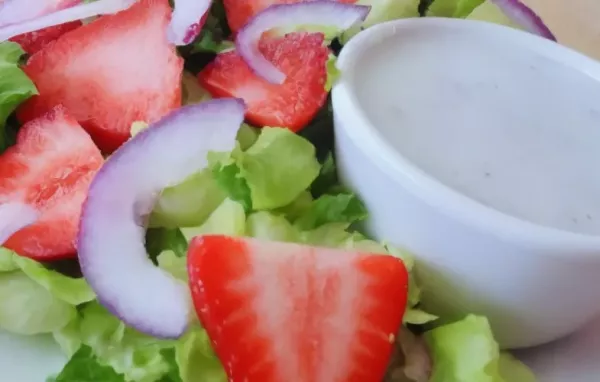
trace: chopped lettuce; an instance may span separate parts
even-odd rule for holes
[[[216,36],[214,32],[208,29],[204,29],[196,40],[193,44],[192,53],[206,52],[209,53],[219,53],[235,49],[235,44],[231,41],[225,40],[221,40]]]
[[[190,176],[181,183],[163,190],[155,205],[150,218],[150,227],[194,227],[202,224],[227,196],[225,190],[231,190],[237,196],[236,200],[244,200],[248,210],[251,204],[249,189],[245,188],[245,180],[237,181],[230,171],[239,171],[236,165],[232,163],[224,166],[220,163],[216,163],[214,168],[207,168]],[[245,150],[254,144],[258,136],[256,129],[244,123],[238,132],[237,139],[239,147],[232,155],[241,155],[241,150]],[[135,122],[130,130],[133,136],[148,126],[142,122]],[[217,154],[218,159],[227,155]],[[248,191],[237,192],[241,188]]]
[[[534,382],[535,378],[524,365],[507,355],[501,355],[498,345],[494,339],[492,331],[486,318],[470,315],[463,320],[434,329],[426,333],[425,336],[432,353],[434,368],[431,382]],[[517,375],[519,379],[512,379]]]
[[[371,10],[365,22],[365,26],[372,26],[387,21],[404,18],[419,17],[419,7],[421,0],[360,0],[355,4],[371,6]]]
[[[20,271],[0,273],[0,302],[0,327],[13,333],[29,335],[52,332],[60,329],[69,323],[77,313],[74,306],[54,296],[45,288]]]
[[[81,316],[77,314],[67,325],[60,329],[53,332],[52,334],[54,339],[60,347],[65,354],[69,357],[73,357],[76,352],[81,348],[82,343],[80,335],[80,324]]]
[[[298,242],[300,239],[300,232],[283,216],[277,215],[264,211],[260,211],[249,216],[247,220],[247,235],[253,237],[263,240],[286,242]]]
[[[426,12],[427,16],[459,18],[464,18],[473,12],[474,9],[483,4],[485,0],[434,0],[432,4],[428,8]]]
[[[154,208],[151,218],[151,226],[180,227],[185,227],[199,225],[208,217],[225,198],[225,194],[214,179],[210,169],[205,169],[189,177],[183,182],[178,185],[164,189]]]
[[[0,247],[0,272],[8,272],[12,271],[19,270],[19,266],[15,263],[14,259],[15,253],[3,247]]]
[[[76,324],[71,329],[71,335],[79,338],[81,345],[89,347],[91,352],[90,356],[95,358],[102,365],[109,365],[116,373],[124,375],[126,381],[139,382],[155,382],[169,372],[170,366],[162,351],[175,346],[173,341],[160,340],[140,333],[127,326],[98,303],[93,302],[83,306],[80,312],[81,316]],[[63,333],[63,345],[68,333]],[[73,357],[77,356],[80,348]]]
[[[213,352],[209,337],[205,331],[199,328],[194,328],[187,333],[177,344],[175,350],[176,361],[179,368],[179,374],[183,382],[194,382],[198,381],[207,382],[227,382],[227,376],[219,360]]]
[[[371,11],[362,26],[354,27],[344,32],[340,37],[341,42],[345,44],[347,42],[362,29],[368,27],[388,21],[405,18],[419,17],[419,6],[422,0],[360,0],[355,4],[371,6]]]
[[[212,173],[216,182],[230,199],[238,202],[243,206],[245,211],[252,211],[252,200],[251,191],[246,180],[242,175],[239,167],[233,159],[222,162],[213,168]]]
[[[247,210],[257,210],[272,209],[284,206],[294,201],[302,192],[306,190],[319,174],[320,166],[315,157],[315,148],[306,140],[287,129],[281,128],[264,128],[255,143],[244,152],[236,149],[227,159],[221,159],[221,164],[213,172],[218,182],[226,191],[231,199],[238,201],[244,205]]]
[[[523,363],[507,352],[500,353],[499,364],[499,372],[504,381],[505,382],[511,382],[515,381],[524,382],[535,382],[537,379],[531,370]]]
[[[46,268],[38,262],[15,254],[13,260],[23,273],[38,284],[43,287],[54,296],[67,303],[73,305],[79,305],[94,300],[96,297],[91,288],[83,278],[72,278],[52,270]]]
[[[185,256],[187,252],[188,242],[180,229],[153,228],[147,230],[146,237],[146,249],[150,258],[154,259],[165,250],[169,250],[173,251],[175,255],[181,257]]]
[[[18,44],[13,42],[5,41],[0,44],[0,143],[0,154],[13,143],[14,137],[9,134],[5,129],[6,123],[8,118],[20,104],[37,93],[36,87],[26,74],[22,71],[19,65],[24,52]]]
[[[0,247],[0,299],[2,303],[0,307],[0,328],[19,334],[29,334],[50,333],[63,328],[76,316],[75,306],[95,299],[95,295],[83,278],[72,278],[46,268],[36,261],[22,257],[7,249]]]
[[[325,86],[325,91],[329,92],[341,74],[340,70],[336,67],[337,57],[331,53],[326,63],[326,72],[327,74]]]
[[[337,174],[337,168],[332,153],[328,152],[326,156],[320,171],[319,176],[315,180],[311,186],[311,193],[316,197],[320,196],[327,193],[331,193],[332,189],[334,192],[339,186],[339,182]]]
[[[496,5],[492,2],[488,0],[483,3],[473,10],[466,18],[469,19],[492,22],[497,24],[504,25],[519,29],[523,28],[517,24],[511,19]]]
[[[177,256],[173,251],[169,250],[164,250],[157,258],[158,266],[165,270],[169,273],[174,277],[180,280],[187,282],[188,278],[187,271],[187,258]]]
[[[184,228],[182,231],[187,240],[191,240],[194,236],[210,234],[220,234],[234,236],[243,236],[245,232],[245,222],[246,216],[244,208],[240,203],[227,198],[221,204],[209,217],[202,226],[194,228]]]
[[[304,230],[308,229],[317,228],[328,223],[354,223],[364,220],[367,216],[367,211],[363,203],[353,193],[341,193],[336,195],[332,195],[326,194],[313,201],[309,208],[295,221],[295,225]]]
[[[57,377],[49,380],[48,382],[94,382],[98,381],[107,382],[125,382],[124,376],[116,372],[112,367],[100,364],[94,355],[91,348],[87,346],[82,346],[71,358]]]

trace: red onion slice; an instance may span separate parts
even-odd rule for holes
[[[58,10],[70,7],[80,2],[82,0],[29,0],[25,1],[21,0],[3,0],[0,5],[0,26],[18,23],[28,20],[33,19]]]
[[[346,4],[328,0],[318,0],[289,4],[278,4],[272,5],[255,15],[238,33],[236,40],[236,48],[239,54],[254,72],[271,83],[280,84],[285,81],[286,76],[260,53],[258,43],[264,32],[280,27],[296,25],[319,25],[336,27],[341,30],[345,30],[365,20],[371,8],[370,6]]]
[[[137,0],[97,0],[93,2],[80,4],[38,17],[29,20],[0,27],[0,41],[5,41],[19,35],[66,23],[100,15],[115,13],[129,8]]]
[[[16,232],[25,227],[34,223],[39,218],[39,212],[32,207],[26,204],[9,202],[9,203],[0,204],[0,246],[11,236]]]
[[[542,20],[534,11],[519,0],[489,0],[499,8],[515,23],[531,33],[544,37],[556,42],[556,38],[550,30],[544,23]]]
[[[211,4],[211,0],[174,0],[174,9],[168,31],[168,38],[170,42],[176,45],[186,45],[192,42],[200,32],[202,24],[201,21],[210,8]]]
[[[208,151],[231,151],[235,145],[237,132],[244,118],[245,107],[243,101],[231,98],[214,100],[183,107],[142,131],[126,143],[109,158],[93,180],[83,209],[78,240],[78,251],[82,272],[103,305],[127,324],[146,334],[162,338],[177,338],[185,332],[191,307],[187,286],[153,264],[148,257],[144,245],[145,228],[142,222],[152,209],[155,200],[163,188],[179,183],[192,174],[206,168]]]

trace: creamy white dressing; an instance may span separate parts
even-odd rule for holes
[[[512,47],[509,51],[518,53],[507,55],[502,47],[505,42],[490,43],[490,39],[464,38],[464,31],[449,32],[441,37],[438,31],[421,31],[410,34],[396,35],[371,47],[355,65],[354,92],[367,116],[387,141],[416,166],[453,189],[496,210],[539,224],[579,233],[600,235],[600,83],[586,74],[521,47]]]

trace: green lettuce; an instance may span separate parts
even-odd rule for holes
[[[313,201],[310,206],[295,222],[298,227],[305,230],[319,227],[325,224],[332,223],[354,223],[366,219],[367,215],[367,211],[363,203],[353,193],[342,193],[334,195],[326,194]]]
[[[99,381],[106,382],[125,382],[124,376],[116,372],[112,367],[100,364],[94,356],[91,348],[87,346],[82,346],[73,356],[68,362],[58,376],[49,380],[48,382],[95,382]]]
[[[227,159],[221,159],[220,164],[213,171],[218,183],[222,186],[231,199],[238,201],[248,210],[264,210],[282,207],[292,202],[303,192],[307,189],[319,174],[320,166],[315,156],[315,148],[311,143],[287,129],[279,128],[264,128],[255,143],[244,152],[236,149]]]
[[[152,229],[147,229],[145,246],[149,256],[152,260],[165,250],[173,251],[174,254],[180,257],[186,256],[187,252],[188,242],[181,229],[154,228]]]
[[[427,16],[459,18],[464,18],[471,14],[476,8],[485,2],[485,0],[434,0],[432,4],[428,8],[426,12]]]
[[[0,154],[13,143],[14,137],[5,128],[8,117],[14,112],[19,105],[32,96],[38,94],[35,86],[26,74],[19,67],[20,61],[24,53],[21,47],[16,43],[7,41],[0,43],[0,143]]]
[[[235,49],[235,45],[233,42],[226,40],[221,40],[216,36],[214,32],[208,29],[203,29],[200,34],[196,41],[192,44],[192,53],[206,52],[207,53],[219,53]]]
[[[431,382],[532,382],[536,379],[527,368],[515,359],[506,354],[501,354],[499,347],[495,340],[487,319],[483,317],[469,315],[463,320],[434,329],[426,333],[425,337],[430,348],[434,366]]]
[[[13,333],[29,335],[52,332],[61,328],[68,324],[76,314],[76,310],[74,306],[52,295],[49,291],[22,272],[14,271],[0,274],[0,310],[0,327]]]
[[[158,266],[163,269],[169,273],[174,277],[180,280],[187,282],[188,278],[187,271],[187,258],[178,256],[171,250],[164,250],[157,258]]]
[[[95,299],[95,295],[84,279],[68,277],[45,267],[36,261],[19,256],[15,253],[5,248],[0,247],[0,302],[0,328],[19,334],[32,335],[42,333],[50,333],[63,328],[77,315],[75,306]]]
[[[353,27],[346,31],[344,31],[340,37],[340,41],[344,44],[348,42],[351,38],[363,29],[374,25],[388,21],[405,18],[419,17],[419,7],[422,0],[360,0],[355,4],[370,6],[371,9],[364,23],[360,26]]]
[[[246,207],[250,209],[250,191],[243,181],[237,183],[234,178],[239,170],[235,164],[223,167],[221,162],[213,161],[209,167],[190,176],[181,183],[164,189],[157,201],[151,214],[150,227],[166,227],[170,228],[183,227],[193,227],[201,225],[222,202],[227,196],[226,190],[233,192],[235,199],[246,200]],[[256,129],[244,123],[240,128],[237,135],[238,148],[230,155],[242,155],[242,152],[254,144],[258,136]],[[220,158],[224,157],[229,158],[229,154],[217,153],[212,153],[214,157]],[[132,127],[132,134],[134,133],[135,123]],[[243,192],[237,192],[240,188]]]
[[[184,228],[182,231],[187,239],[189,240],[195,236],[199,235],[218,234],[234,236],[243,236],[245,232],[245,224],[246,214],[242,204],[227,198],[221,204],[209,217],[202,226],[195,228]]]
[[[85,364],[90,365],[96,364],[100,367],[108,366],[117,374],[129,382],[155,382],[170,372],[171,366],[163,351],[172,347],[176,344],[172,341],[160,340],[143,334],[127,326],[95,301],[83,306],[80,310],[80,315],[61,331],[54,334],[65,352],[73,354],[71,361],[75,358],[81,360],[85,357],[81,354],[82,348],[91,350],[84,353],[88,355],[88,359]]]
[[[331,53],[326,63],[326,72],[327,74],[325,86],[325,91],[329,92],[339,77],[341,73],[336,64],[337,60],[336,56]]]
[[[509,26],[518,29],[522,29],[522,27],[517,24],[511,19],[496,5],[492,2],[488,0],[483,3],[473,10],[466,18],[469,19],[492,22],[497,24]]]
[[[247,234],[249,236],[263,240],[286,242],[300,242],[300,232],[283,216],[277,215],[264,211],[260,211],[249,216],[246,223],[247,225]]]
[[[194,382],[198,381],[207,382],[227,382],[227,376],[219,359],[215,356],[208,336],[206,332],[200,328],[194,328],[188,332],[176,346],[175,354],[180,376],[183,382]]]

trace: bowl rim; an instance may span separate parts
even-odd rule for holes
[[[386,174],[389,178],[419,199],[453,219],[474,230],[483,231],[530,248],[560,255],[586,257],[600,261],[600,236],[563,230],[531,222],[487,206],[448,186],[416,166],[397,149],[388,143],[378,129],[369,121],[352,90],[353,86],[347,78],[353,78],[353,65],[365,50],[406,30],[438,28],[464,31],[468,35],[477,33],[479,38],[484,34],[508,40],[516,46],[525,47],[583,73],[600,82],[600,63],[590,58],[552,41],[513,28],[481,21],[431,17],[394,20],[371,27],[360,32],[344,46],[337,60],[337,65],[342,74],[332,90],[332,98],[334,113],[344,107],[345,119],[353,119],[353,124],[344,123],[342,127],[336,115],[336,129],[343,129],[351,140],[355,142],[357,148],[364,152],[374,165]]]

